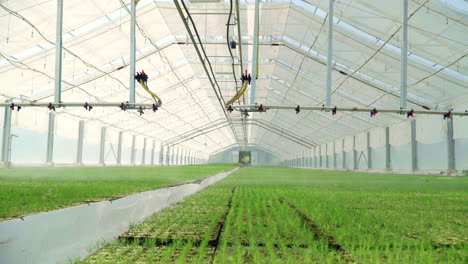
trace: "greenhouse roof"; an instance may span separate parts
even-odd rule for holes
[[[228,113],[223,105],[241,88],[240,76],[244,68],[252,73],[255,11],[254,1],[241,1],[238,25],[235,1],[191,1],[186,4],[207,56],[201,61],[173,1],[139,0],[136,13],[136,71],[144,70],[149,75],[148,86],[163,100],[163,106],[155,113],[140,114],[135,111],[122,111],[118,108],[96,108],[89,112],[80,108],[57,109],[57,115],[65,120],[84,120],[92,126],[106,126],[155,139],[162,144],[179,145],[208,154],[239,145],[254,145],[281,156],[379,126],[400,122],[407,116],[393,114],[383,114],[373,118],[367,113],[344,112],[332,116],[330,112],[310,111],[295,112],[271,109],[264,113],[255,112],[245,119],[239,111]],[[399,108],[400,104],[402,21],[402,1],[348,0],[334,0],[334,34],[332,92],[332,106],[353,107]],[[325,103],[327,71],[327,20],[328,0],[275,1],[260,2],[258,76],[256,83],[255,103],[267,105],[321,106]],[[64,4],[63,33],[62,100],[76,102],[126,102],[129,94],[129,32],[130,28],[129,1],[88,1],[66,0]],[[409,0],[408,109],[465,109],[468,105],[468,37],[468,3],[461,0]],[[51,102],[54,98],[55,44],[57,0],[0,0],[0,62],[0,100]],[[152,104],[152,97],[137,85],[136,102]],[[47,108],[23,109],[25,116],[49,112]],[[250,104],[251,88],[235,104]],[[27,125],[34,129],[46,129],[48,123],[38,121]],[[228,47],[231,39],[241,44],[235,50]],[[212,73],[204,70],[203,63],[210,61]],[[17,117],[15,122],[28,123],[29,119]],[[218,85],[222,100],[214,93]],[[217,85],[209,83],[213,75]]]

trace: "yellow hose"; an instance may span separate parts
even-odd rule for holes
[[[160,106],[162,105],[162,102],[160,98],[155,94],[151,91],[149,89],[144,81],[140,80],[140,82],[139,82],[144,89],[151,95],[156,102],[157,105]]]
[[[226,103],[227,105],[231,105],[232,104],[237,100],[244,94],[246,90],[248,85],[248,81],[244,81],[243,85],[241,89],[233,98]]]

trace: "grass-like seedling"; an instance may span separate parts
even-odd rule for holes
[[[242,170],[173,206],[165,209],[134,228],[120,239],[85,260],[86,263],[299,263],[467,263],[468,226],[465,220],[468,216],[468,177],[451,178],[434,176],[376,174],[283,168],[266,168],[249,167]],[[135,235],[144,240],[125,239]]]
[[[114,199],[135,193],[150,190],[194,180],[213,175],[223,171],[233,169],[237,165],[200,165],[145,167],[84,167],[62,168],[6,169],[0,170],[0,221],[32,214],[95,201]]]

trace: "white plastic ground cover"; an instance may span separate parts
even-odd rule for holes
[[[100,242],[112,240],[129,229],[129,224],[140,222],[152,214],[182,199],[187,196],[195,193],[235,172],[239,168],[229,171],[223,172],[204,179],[198,183],[191,183],[139,193],[112,201],[105,201],[87,204],[38,214],[8,221],[0,222],[0,264],[41,263],[67,263],[71,260],[86,257],[95,246]]]

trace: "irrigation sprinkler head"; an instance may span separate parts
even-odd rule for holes
[[[138,110],[138,111],[141,117],[144,113],[142,106],[140,106]]]
[[[17,106],[17,110],[18,112],[23,108],[21,106]]]
[[[15,106],[14,103],[11,103],[10,108],[13,112],[15,110]]]
[[[127,108],[125,104],[123,103],[121,103],[120,108],[121,110],[126,111]]]
[[[84,109],[90,111],[94,108],[91,106],[86,102],[84,106],[82,107],[86,108]]]
[[[295,109],[296,114],[299,114],[301,112],[299,104]]]
[[[371,110],[370,113],[370,117],[373,117],[379,112],[375,109],[377,108],[375,108]]]
[[[53,103],[49,103],[48,108],[50,111],[56,111],[56,107],[53,105],[51,104]]]
[[[228,105],[227,110],[230,114],[231,113],[233,112],[233,109],[231,105]]]
[[[264,109],[262,104],[260,104],[259,108],[258,106],[258,110],[260,113],[264,112],[265,109]]]
[[[337,107],[335,106],[332,110],[332,115],[336,115],[337,111]]]
[[[447,119],[451,119],[452,117],[452,111],[449,111],[443,115],[443,119],[446,120]]]
[[[158,110],[158,106],[155,104],[153,104],[152,107],[152,111],[155,112]]]
[[[407,112],[407,118],[414,117],[414,111],[412,108],[411,111]]]

